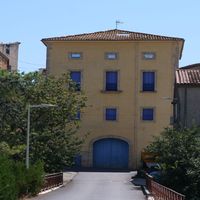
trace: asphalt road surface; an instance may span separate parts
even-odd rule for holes
[[[76,175],[72,181],[64,187],[53,191],[46,194],[39,195],[39,196],[32,199],[37,200],[145,200],[145,197],[142,192],[140,188],[133,185],[130,181],[131,177],[135,173],[123,173],[97,172],[81,172]]]

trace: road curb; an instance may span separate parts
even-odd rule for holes
[[[64,172],[63,175],[63,185],[61,186],[65,187],[68,183],[72,181],[73,179],[77,174],[77,172]]]
[[[41,192],[37,195],[43,195],[58,189],[64,187],[73,180],[73,179],[77,174],[77,172],[63,172],[63,184],[57,187],[52,188],[48,190],[46,190],[42,192]]]
[[[141,186],[143,192],[146,197],[147,200],[154,200],[154,199],[150,192],[147,188],[146,186]]]

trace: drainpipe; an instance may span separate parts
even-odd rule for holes
[[[173,106],[173,127],[177,126],[177,122],[178,124],[177,120],[178,116],[177,115],[177,109],[178,103],[177,99],[178,93],[177,95],[178,91],[177,86],[175,81],[174,86],[174,90],[173,101],[171,103]]]
[[[136,43],[134,48],[135,48],[135,66],[135,74],[134,81],[135,79],[134,90],[135,90],[134,97],[134,116],[133,121],[134,119],[133,136],[133,150],[131,151],[134,151],[133,165],[135,169],[137,169],[139,165],[138,164],[137,158],[138,154],[138,136],[137,138],[138,130],[138,123],[139,119],[138,110],[138,97],[139,93],[138,88],[140,81],[139,76],[138,78],[139,70],[139,65],[138,60],[139,56],[138,43]]]
[[[185,86],[184,91],[184,127],[187,127],[187,86]]]

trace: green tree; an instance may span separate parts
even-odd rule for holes
[[[176,129],[168,128],[163,132],[161,136],[155,137],[153,142],[148,146],[146,150],[150,152],[156,153],[158,155],[157,159],[160,164],[162,168],[161,183],[177,191],[186,195],[187,199],[194,200],[199,199],[200,195],[200,128],[184,129]]]
[[[36,104],[52,104],[57,105],[57,107],[47,108],[37,108],[31,109],[31,126],[30,149],[30,159],[32,163],[36,162],[38,160],[44,161],[46,171],[50,172],[62,170],[65,166],[72,166],[73,158],[79,152],[85,137],[85,133],[77,134],[80,124],[79,120],[76,119],[77,112],[82,111],[86,105],[86,97],[80,92],[75,92],[75,84],[71,81],[67,75],[57,78],[50,76],[45,76],[38,73],[37,72],[24,74],[16,73],[9,73],[4,71],[0,71],[0,134],[0,142],[4,142],[2,145],[6,151],[12,150],[11,157],[16,160],[23,160],[25,157],[25,150],[27,127],[27,106]]]

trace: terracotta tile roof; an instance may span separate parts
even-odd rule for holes
[[[103,31],[97,32],[89,33],[74,35],[70,35],[58,37],[46,38],[42,39],[43,43],[45,41],[180,41],[184,42],[184,39],[182,38],[172,37],[156,35],[143,33],[127,31],[125,30],[114,29],[112,30]]]
[[[194,64],[189,65],[182,67],[180,68],[182,69],[200,69],[200,63],[196,63]]]
[[[200,85],[200,69],[180,69],[176,70],[176,84],[180,85],[184,84],[191,85]]]

